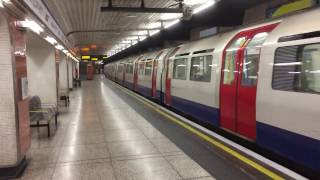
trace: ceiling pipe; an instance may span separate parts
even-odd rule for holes
[[[144,8],[138,7],[140,8],[132,7],[101,7],[101,12],[124,12],[141,13],[183,13],[183,9],[181,8]]]

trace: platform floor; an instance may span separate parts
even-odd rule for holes
[[[49,140],[46,135],[46,129],[42,127],[39,131],[32,129],[32,146],[28,157],[30,164],[21,179],[39,180],[46,179],[62,180],[67,179],[80,180],[84,179],[93,180],[97,179],[138,180],[196,179],[201,180],[224,179],[269,179],[262,174],[257,172],[210,145],[181,127],[169,121],[163,116],[145,106],[129,95],[125,93],[112,82],[101,76],[96,76],[94,80],[83,82],[82,88],[73,90],[70,97],[71,104],[69,108],[59,116],[59,127]]]

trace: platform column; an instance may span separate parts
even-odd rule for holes
[[[25,156],[30,147],[31,137],[30,135],[28,103],[28,89],[27,72],[25,51],[26,47],[25,33],[24,30],[20,29],[15,26],[16,19],[4,12],[0,10],[0,91],[0,170],[0,178],[8,178],[8,179],[16,177],[24,170],[27,164]]]

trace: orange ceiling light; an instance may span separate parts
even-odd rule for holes
[[[90,48],[86,47],[82,48],[81,47],[81,51],[90,51]]]

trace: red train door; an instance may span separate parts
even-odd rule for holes
[[[138,62],[135,62],[134,65],[134,70],[133,85],[133,89],[136,90],[137,90],[137,88],[138,84],[137,86],[138,80]]]
[[[171,77],[169,77],[169,73],[170,67],[169,68],[170,64],[170,60],[168,56],[168,60],[167,58],[165,62],[166,63],[165,65],[166,69],[166,73],[165,77],[166,75],[165,82],[165,104],[167,105],[171,105]]]
[[[124,84],[125,80],[126,73],[127,65],[128,64],[124,64],[123,69],[123,79],[122,84]]]
[[[267,36],[269,32],[273,30],[278,24],[273,24],[241,32],[236,35],[227,46],[224,51],[223,57],[222,76],[220,90],[220,106],[221,120],[220,118],[221,127],[238,133],[250,139],[256,139],[256,96],[260,54],[260,48]]]
[[[156,98],[157,92],[157,76],[158,64],[158,60],[161,55],[164,52],[160,52],[153,61],[153,65],[152,78],[152,97],[155,98]]]
[[[154,61],[153,59],[153,64],[152,79],[152,97],[155,98],[156,96],[157,89],[156,85],[157,75],[157,70],[158,62],[157,57]]]
[[[169,106],[170,104],[171,106],[171,81],[170,72],[168,71],[172,71],[170,62],[172,61],[171,57],[181,48],[179,47],[178,47],[169,52],[168,53],[164,59],[164,63],[165,71],[165,99],[164,103]]]

